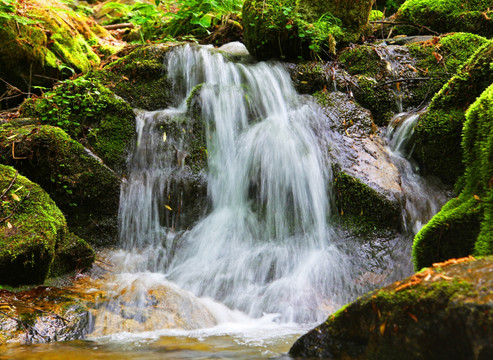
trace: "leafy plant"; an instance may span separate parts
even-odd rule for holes
[[[166,14],[157,7],[161,0],[155,0],[155,4],[151,4],[146,2],[142,2],[138,1],[133,4],[129,4],[114,2],[109,2],[102,7],[105,9],[116,10],[117,15],[109,18],[111,19],[105,23],[109,24],[117,22],[129,22],[137,26],[142,44],[149,40],[154,40],[163,34],[163,27],[166,21]]]

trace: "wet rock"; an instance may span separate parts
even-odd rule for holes
[[[0,290],[0,302],[5,305],[0,314],[0,345],[11,344],[27,344],[74,340],[83,338],[88,331],[91,318],[89,304],[94,303],[95,296],[101,293],[92,291],[87,288],[82,289],[88,293],[81,292],[82,287],[78,285],[78,287],[62,288],[54,286],[42,286],[27,290],[13,292],[5,290]]]
[[[0,165],[0,189],[2,189],[2,201],[0,231],[0,284],[6,284],[15,286],[21,284],[37,284],[42,283],[50,272],[65,273],[77,269],[82,270],[87,269],[92,263],[94,259],[94,252],[83,240],[74,235],[69,233],[64,216],[46,192],[38,185],[30,181],[22,175],[18,175],[12,167]],[[62,263],[61,259],[68,259],[71,261]]]
[[[345,94],[325,92],[316,95],[318,102],[322,107],[326,122],[324,126],[332,128],[321,131],[329,136],[327,144],[334,173],[334,187],[338,210],[342,217],[353,222],[364,223],[386,227],[390,226],[398,229],[401,225],[401,206],[402,190],[400,184],[400,175],[398,169],[392,162],[383,139],[379,135],[368,110],[364,109]]]
[[[368,293],[330,316],[325,322],[299,339],[290,350],[290,355],[297,357],[319,357],[327,359],[424,359],[489,359],[493,354],[493,319],[492,315],[493,258],[489,257],[477,260],[460,259],[437,265],[384,288]]]
[[[117,227],[117,217],[119,200],[120,180],[116,174],[93,156],[89,155],[81,144],[73,140],[62,130],[56,127],[35,125],[17,126],[14,121],[0,126],[0,162],[13,166],[22,174],[39,184],[48,192],[57,205],[65,214],[70,230],[93,245],[112,244],[116,241]]]

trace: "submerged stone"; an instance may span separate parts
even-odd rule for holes
[[[428,359],[469,359],[485,360],[493,356],[493,266],[493,257],[479,259],[459,259],[435,265],[401,281],[369,293],[344,307],[332,315],[322,324],[299,339],[290,350],[290,355],[297,357],[318,357],[328,359],[401,359],[405,360]]]

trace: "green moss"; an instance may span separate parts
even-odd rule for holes
[[[336,202],[339,213],[344,224],[358,233],[367,233],[381,228],[394,227],[399,228],[401,224],[400,219],[400,210],[397,204],[392,202],[356,178],[343,172],[337,172],[334,177],[334,189],[336,196]]]
[[[171,47],[164,45],[152,45],[148,46],[138,46],[133,49],[126,55],[114,62],[106,66],[103,70],[92,71],[85,77],[90,80],[94,79],[99,81],[125,100],[134,108],[139,108],[149,110],[154,110],[167,107],[171,104],[173,97],[171,91],[172,87],[165,75],[165,70],[163,66],[164,58]]]
[[[438,176],[444,183],[453,184],[463,171],[462,156],[460,144],[462,128],[465,120],[465,111],[475,100],[493,81],[493,69],[491,65],[493,61],[493,43],[489,41],[479,48],[460,68],[455,76],[434,96],[427,111],[420,119],[416,129],[416,146],[414,155],[424,174]]]
[[[364,107],[371,110],[374,120],[377,125],[386,125],[398,110],[396,103],[392,97],[388,93],[389,90],[379,84],[376,80],[371,77],[362,76],[358,78],[358,88],[355,92],[355,96],[359,103]]]
[[[43,186],[66,216],[71,231],[94,244],[107,244],[114,243],[116,236],[116,218],[118,210],[119,192],[120,181],[116,174],[102,164],[99,160],[87,153],[81,144],[73,140],[62,130],[56,127],[48,126],[17,126],[13,124],[0,125],[0,162],[14,166],[24,175]],[[17,158],[13,158],[13,147]]]
[[[90,45],[104,44],[89,26],[89,19],[74,12],[58,0],[33,0],[28,2],[17,2],[17,13],[22,15],[22,20],[16,19],[3,22],[0,28],[0,77],[26,94],[35,91],[35,87],[51,87],[56,80],[70,76],[77,72],[86,72],[101,62]],[[20,103],[23,97],[23,93],[18,93],[16,97],[1,100],[0,106],[5,107]],[[104,29],[94,25],[93,29],[97,30],[100,36],[111,37]],[[4,93],[8,89],[3,81],[0,85],[0,93]]]
[[[461,192],[458,198],[448,202],[442,209],[415,237],[413,247],[413,256],[416,269],[450,258],[466,256],[470,254],[483,255],[493,254],[493,229],[491,221],[493,217],[493,164],[493,85],[490,85],[469,109],[466,114],[467,121],[464,125],[462,140],[462,147],[464,154],[465,175],[461,182]]]
[[[487,354],[491,348],[488,340],[493,333],[490,329],[493,319],[489,312],[492,292],[486,291],[482,287],[491,287],[492,280],[491,271],[493,265],[491,257],[485,259],[448,266],[438,269],[427,269],[425,273],[417,274],[384,288],[366,294],[329,317],[327,321],[299,339],[290,350],[291,356],[307,358],[318,357],[322,358],[363,360],[370,359],[388,360],[397,358],[408,360],[421,358],[426,359],[441,358],[468,359],[473,358],[473,352]]]
[[[121,171],[125,168],[126,160],[126,151],[135,131],[135,117],[131,108],[126,102],[118,98],[109,90],[95,80],[90,81],[84,78],[64,81],[52,91],[44,94],[41,98],[27,100],[20,109],[21,115],[38,118],[44,123],[60,127],[67,132],[70,136],[91,149],[95,153],[104,160],[107,165],[114,169]]]
[[[365,46],[361,46],[350,48],[339,55],[339,61],[344,64],[348,71],[351,75],[360,74],[368,76],[374,76],[382,71],[382,62],[380,57],[377,53],[373,47],[364,45]]]
[[[420,91],[425,92],[421,98],[423,99],[430,98],[441,89],[450,78],[455,74],[462,64],[466,62],[477,50],[480,47],[487,43],[487,39],[481,36],[469,33],[460,33],[448,34],[423,43],[412,43],[407,46],[412,56],[417,59],[415,67],[421,71],[426,76],[430,78],[426,83],[421,84]]]
[[[488,37],[493,36],[493,22],[491,18],[493,14],[493,10],[491,7],[491,1],[487,0],[407,0],[399,9],[397,16],[397,20],[426,26],[437,32],[442,33],[460,31],[475,33]],[[408,31],[412,28],[406,28],[406,34],[412,34],[418,30]]]
[[[43,189],[20,174],[15,178],[16,171],[12,167],[0,165],[0,191],[6,195],[1,199],[0,219],[4,220],[0,224],[0,284],[18,285],[23,284],[36,284],[44,281],[50,270],[53,271],[52,263],[54,258],[70,259],[63,268],[59,267],[59,275],[74,270],[78,260],[79,269],[83,270],[90,266],[94,259],[94,252],[82,239],[78,239],[68,232],[66,221],[63,215],[54,202]],[[15,179],[13,186],[7,191],[7,187]],[[79,261],[82,259],[81,254],[85,255],[84,261]]]

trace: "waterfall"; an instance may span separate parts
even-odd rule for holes
[[[286,70],[279,64],[262,63],[247,65],[227,61],[222,55],[203,48],[186,45],[170,52],[164,63],[176,97],[173,108],[152,112],[141,112],[137,118],[137,142],[129,160],[129,174],[122,189],[120,213],[120,235],[122,248],[126,250],[123,261],[127,272],[161,272],[170,281],[200,297],[209,297],[254,318],[273,313],[280,322],[305,322],[322,321],[329,312],[349,300],[351,294],[348,290],[349,268],[347,256],[337,248],[328,224],[330,165],[321,150],[313,129],[318,119],[315,105],[308,98],[297,95]],[[199,96],[201,119],[189,120],[204,122],[207,133],[207,191],[212,207],[211,211],[185,232],[174,231],[169,215],[173,210],[167,203],[169,180],[178,171],[172,162],[176,151],[186,151],[180,139],[168,138],[158,130],[163,119],[187,117],[187,105],[193,96]]]
[[[438,179],[432,178],[424,178],[419,175],[419,169],[412,159],[411,156],[414,149],[413,140],[414,130],[419,120],[420,115],[425,111],[418,112],[398,113],[392,120],[388,127],[386,136],[389,143],[389,152],[393,162],[398,168],[401,175],[401,185],[404,196],[403,215],[403,222],[407,229],[414,235],[438,212],[443,204],[451,197],[450,193]]]

